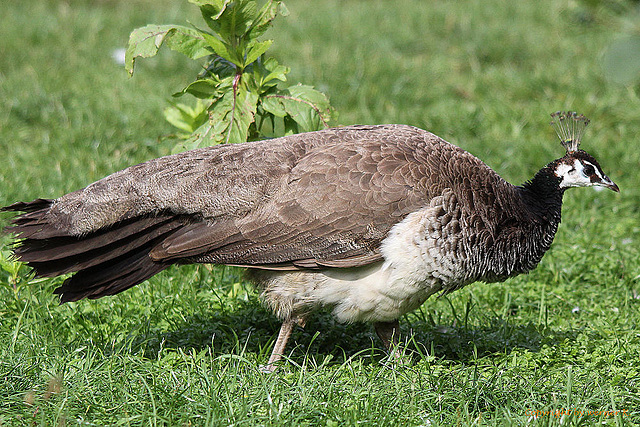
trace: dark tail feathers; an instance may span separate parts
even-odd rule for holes
[[[117,223],[112,226],[80,237],[71,235],[65,230],[56,226],[47,216],[52,200],[38,199],[28,203],[17,203],[0,210],[25,212],[12,220],[12,225],[6,228],[7,232],[14,233],[20,239],[14,248],[15,255],[22,261],[33,267],[38,277],[53,277],[72,272],[77,272],[64,281],[63,285],[53,292],[60,294],[61,302],[76,301],[86,297],[92,299],[116,294],[140,283],[168,267],[171,263],[153,262],[148,255],[150,250],[168,236],[184,225],[180,218],[169,214],[150,217],[137,217]]]

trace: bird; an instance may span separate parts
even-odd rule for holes
[[[567,153],[549,163],[521,186],[511,185],[477,157],[430,132],[407,125],[355,125],[291,135],[273,139],[201,148],[151,160],[125,169],[58,198],[15,203],[1,209],[16,213],[6,231],[17,236],[13,249],[16,258],[32,267],[37,277],[53,277],[72,273],[55,292],[62,303],[114,295],[142,282],[174,264],[220,264],[246,268],[247,278],[260,289],[263,302],[283,322],[264,370],[273,373],[284,354],[289,337],[297,325],[302,326],[317,308],[328,307],[338,322],[371,322],[385,347],[391,351],[398,343],[400,316],[418,308],[432,294],[447,294],[474,282],[499,282],[534,269],[551,245],[560,222],[563,194],[567,188],[599,186],[619,192],[619,188],[603,171],[597,160],[579,147],[589,119],[572,111],[553,112],[551,123]]]

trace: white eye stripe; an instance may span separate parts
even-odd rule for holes
[[[590,166],[593,168],[594,172],[601,181],[605,180],[604,179],[604,177],[599,170],[595,165],[587,161],[584,161],[585,164]],[[583,169],[583,174],[584,172],[584,167]]]

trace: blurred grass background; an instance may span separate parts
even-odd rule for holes
[[[176,267],[116,297],[59,306],[51,293],[62,279],[28,281],[28,269],[8,261],[8,238],[0,239],[3,270],[0,274],[0,378],[0,425],[317,425],[562,425],[583,424],[630,425],[640,422],[639,239],[638,186],[640,103],[637,84],[622,86],[606,80],[602,59],[610,43],[637,30],[637,3],[611,0],[514,2],[499,0],[434,1],[288,0],[289,17],[279,17],[268,36],[276,41],[269,53],[291,68],[290,81],[310,84],[327,93],[340,116],[334,125],[361,123],[405,123],[425,128],[477,155],[512,183],[521,183],[563,152],[549,124],[549,112],[572,108],[592,118],[583,147],[596,156],[622,193],[573,190],[566,193],[563,222],[552,248],[534,273],[494,285],[475,284],[445,298],[431,299],[420,310],[400,320],[412,354],[407,364],[390,369],[380,363],[384,356],[368,325],[338,325],[322,312],[293,336],[290,361],[276,375],[264,376],[256,368],[267,359],[278,325],[234,268]],[[131,30],[149,23],[199,23],[197,8],[179,0],[35,0],[28,2],[5,0],[0,35],[0,205],[41,197],[57,197],[134,163],[167,154],[173,145],[162,138],[174,131],[161,115],[171,95],[201,71],[194,62],[168,51],[151,60],[140,60],[132,80],[113,57],[115,49],[124,48]],[[536,419],[531,411],[556,411]]]

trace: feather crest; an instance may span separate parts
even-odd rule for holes
[[[560,139],[561,143],[565,148],[568,153],[572,153],[578,150],[584,132],[590,120],[583,115],[570,111],[558,111],[551,114],[553,120],[551,123]]]

